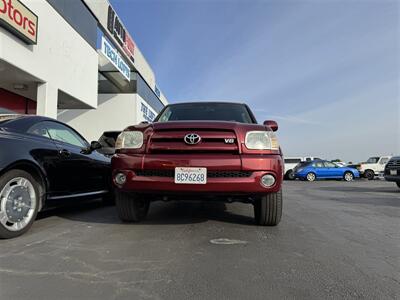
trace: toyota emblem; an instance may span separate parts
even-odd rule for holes
[[[201,141],[201,137],[198,134],[192,133],[185,135],[184,140],[186,144],[193,145],[197,144]]]

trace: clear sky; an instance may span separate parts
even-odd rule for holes
[[[170,1],[166,0],[110,0],[155,73],[158,85],[171,103],[195,100],[225,100],[247,102],[261,122],[266,119],[275,119],[281,125],[278,133],[285,156],[302,155],[312,155],[330,159],[339,158],[348,161],[362,161],[373,155],[400,154],[400,1],[376,0],[372,1],[352,0],[339,1],[331,0],[286,1],[218,0],[211,1],[195,0]]]

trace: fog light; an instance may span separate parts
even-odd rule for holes
[[[114,177],[115,182],[119,185],[123,185],[126,181],[126,179],[127,179],[125,174],[123,173],[117,173]]]
[[[275,177],[269,174],[262,176],[261,181],[261,185],[265,187],[270,187],[274,185],[275,181]]]

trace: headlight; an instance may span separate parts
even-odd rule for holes
[[[245,144],[248,149],[253,150],[279,150],[279,144],[276,135],[271,131],[251,131],[246,133]]]
[[[118,137],[115,145],[115,149],[138,149],[142,147],[143,145],[143,133],[140,131],[123,131]]]

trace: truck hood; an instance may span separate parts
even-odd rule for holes
[[[166,122],[144,123],[126,128],[125,131],[142,131],[144,135],[144,139],[147,151],[160,153],[164,153],[170,151],[187,151],[188,153],[194,151],[212,151],[214,152],[223,151],[231,153],[240,153],[241,145],[245,143],[246,135],[249,131],[272,131],[270,127],[257,124],[247,124],[235,122],[217,121],[175,121],[171,122]],[[184,142],[184,136],[192,133],[196,133],[200,135],[203,142],[196,147],[188,146]],[[263,154],[281,154],[281,150],[250,150],[242,148],[243,153],[246,151],[255,152]],[[233,139],[232,143],[225,142],[224,139]],[[237,142],[233,142],[236,138]]]
[[[141,124],[134,126],[130,126],[125,130],[136,130],[138,129],[143,130],[152,129],[155,131],[180,130],[196,130],[200,129],[207,130],[219,130],[241,132],[245,132],[249,131],[258,130],[264,131],[265,130],[270,131],[271,129],[263,125],[257,124],[248,124],[235,122],[221,121],[175,121],[171,122],[157,122],[149,124]]]

